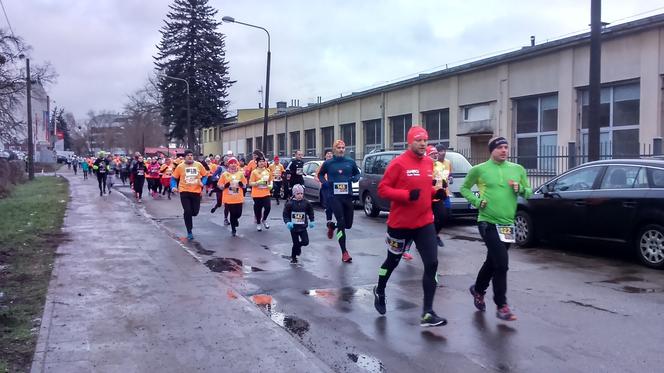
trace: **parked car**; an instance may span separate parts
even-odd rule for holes
[[[390,207],[390,202],[380,197],[377,192],[378,186],[389,163],[404,151],[384,151],[367,154],[364,158],[362,165],[364,171],[359,184],[359,193],[366,216],[375,217],[379,215],[380,211],[389,211]],[[450,212],[452,217],[468,217],[477,216],[477,209],[474,207],[461,195],[459,190],[464,181],[465,177],[472,166],[464,156],[449,149],[446,153],[446,159],[450,160],[452,168],[449,190],[452,194],[450,197],[451,201],[451,210]],[[477,194],[477,189],[475,186],[472,190]]]
[[[515,220],[517,245],[530,246],[540,239],[562,238],[582,241],[589,240],[620,244],[634,251],[641,263],[652,268],[664,268],[664,160],[645,159],[623,160],[619,159],[590,162],[569,170],[538,188],[528,200],[520,199]]]
[[[318,170],[324,161],[322,160],[316,160],[305,163],[303,168],[305,189],[305,198],[313,202],[321,202],[321,184],[317,177]],[[357,203],[359,203],[359,182],[354,182],[352,185],[353,200]]]

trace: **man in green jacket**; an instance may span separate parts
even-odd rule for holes
[[[464,183],[460,189],[461,194],[474,206],[479,209],[478,222],[479,231],[487,247],[487,257],[479,272],[475,283],[470,287],[470,291],[474,298],[474,306],[481,311],[485,311],[486,307],[484,300],[485,292],[491,281],[493,286],[494,300],[497,307],[496,316],[500,319],[508,321],[515,321],[516,317],[509,308],[506,298],[508,261],[508,250],[511,243],[515,242],[514,220],[518,196],[528,198],[532,193],[525,170],[521,165],[507,161],[509,150],[508,141],[503,137],[494,137],[488,143],[490,159],[485,162],[471,168],[466,177]],[[477,185],[479,190],[479,198],[471,190],[472,185]]]

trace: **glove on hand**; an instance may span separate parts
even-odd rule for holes
[[[414,189],[409,192],[409,200],[411,201],[415,201],[419,199],[420,193],[420,189]]]

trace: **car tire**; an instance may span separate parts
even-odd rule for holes
[[[654,224],[649,224],[640,229],[636,237],[635,248],[638,259],[643,264],[651,268],[664,269],[664,228],[662,225]]]
[[[533,220],[529,213],[523,210],[517,212],[514,220],[516,237],[516,244],[521,247],[528,247],[534,245],[536,242]]]
[[[369,217],[376,217],[380,214],[380,209],[376,206],[375,201],[371,195],[372,194],[367,192],[363,197],[363,207],[365,214]]]

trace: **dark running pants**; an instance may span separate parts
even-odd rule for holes
[[[293,242],[291,258],[295,258],[297,256],[301,255],[301,248],[308,245],[309,243],[308,233],[306,229],[301,230],[297,231],[293,229],[290,233],[291,233],[292,241]]]
[[[270,195],[258,198],[253,198],[254,204],[253,208],[256,221],[257,224],[259,224],[263,221],[266,221],[271,210]]]
[[[100,193],[105,193],[106,189],[107,173],[97,173],[98,186],[99,186]]]
[[[346,252],[346,229],[351,229],[353,224],[354,210],[353,200],[352,197],[343,197],[335,196],[330,198],[325,202],[330,204],[336,220],[337,236],[342,253]]]
[[[437,279],[436,279],[438,263],[437,257],[438,253],[437,246],[436,237],[433,223],[426,226],[414,229],[397,229],[388,227],[387,234],[396,239],[404,239],[408,242],[414,242],[422,259],[424,270],[422,282],[424,296],[423,301],[423,313],[431,312],[437,284]],[[398,254],[388,251],[386,259],[380,268],[377,290],[377,294],[384,294],[385,288],[392,272],[398,265],[404,252]]]
[[[506,297],[508,264],[509,260],[508,255],[509,243],[503,243],[500,239],[495,225],[487,222],[479,222],[478,226],[480,234],[484,241],[487,248],[487,255],[486,259],[478,273],[475,285],[476,292],[484,294],[490,282],[493,284],[494,302],[499,308],[507,304]]]
[[[232,229],[235,230],[239,225],[239,219],[242,215],[243,203],[236,203],[232,204],[226,203],[225,205],[228,209],[230,216],[230,221]]]
[[[184,192],[180,192],[180,198],[184,213],[184,220],[187,231],[187,233],[192,233],[193,225],[193,217],[198,215],[200,209],[201,197],[200,193]]]

